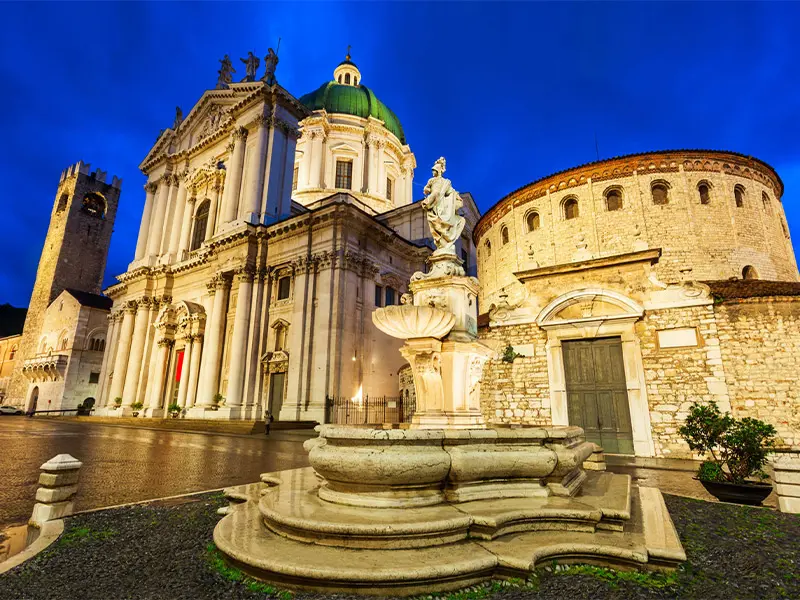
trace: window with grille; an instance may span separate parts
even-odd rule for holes
[[[389,177],[387,177],[386,182],[386,199],[390,201],[392,200],[393,196],[393,180]]]
[[[98,372],[91,372],[89,376],[89,383],[91,384],[95,384],[99,382],[99,377],[100,373]]]
[[[336,188],[345,189],[352,189],[352,161],[336,160],[336,180],[335,184]]]
[[[191,243],[190,250],[195,250],[199,248],[205,239],[210,207],[210,200],[206,199],[197,208],[194,219],[194,229]]]
[[[293,191],[297,190],[298,179],[299,167],[295,166],[293,171],[292,190]]]

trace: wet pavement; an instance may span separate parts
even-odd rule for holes
[[[1,416],[0,424],[0,526],[26,522],[32,511],[40,466],[56,454],[67,453],[82,461],[79,491],[74,504],[77,511],[253,482],[264,472],[308,466],[307,455],[301,446],[305,437],[275,432],[269,437],[176,432],[83,423]]]

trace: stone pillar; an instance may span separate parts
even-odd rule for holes
[[[29,524],[40,528],[44,523],[71,515],[74,509],[72,500],[76,493],[78,488],[79,471],[82,466],[81,462],[68,454],[60,454],[41,465],[39,481],[41,487],[37,488],[36,497],[37,503],[35,504]]]
[[[194,406],[197,394],[197,386],[199,377],[201,361],[202,342],[203,338],[203,334],[195,334],[192,339],[191,360],[189,367],[189,374],[186,399],[186,407],[190,407]]]
[[[378,170],[377,184],[375,194],[380,197],[386,199],[386,179],[384,153],[385,143],[382,139],[377,145],[377,172]]]
[[[245,371],[248,328],[252,298],[253,271],[243,269],[236,272],[239,279],[238,295],[231,342],[230,354],[228,388],[226,406],[231,407],[237,407],[243,404],[244,377]]]
[[[158,185],[158,193],[150,222],[147,239],[147,256],[157,256],[159,253],[166,212],[170,191],[171,175],[165,175],[160,181]]]
[[[221,200],[223,185],[221,181],[216,181],[213,188],[215,193],[211,199],[209,217],[208,216],[206,231],[204,241],[208,240],[214,236],[216,229],[218,210]]]
[[[159,257],[168,254],[171,232],[171,228],[175,218],[174,212],[177,201],[177,197],[179,190],[179,178],[177,174],[172,174],[171,179],[171,186],[169,196],[161,233],[161,242],[160,249],[158,253]]]
[[[264,281],[266,272],[263,268],[258,270],[255,278],[251,304],[247,355],[246,359],[244,397],[247,405],[257,404],[256,392],[258,375],[260,370],[260,343],[263,335],[262,308],[264,301]]]
[[[315,131],[311,140],[309,140],[313,149],[312,160],[310,170],[310,181],[309,183],[311,188],[320,188],[321,184],[323,164],[323,144],[325,139],[325,135],[323,131]]]
[[[188,385],[190,364],[192,349],[192,336],[187,336],[185,339],[184,351],[179,384],[177,403],[183,408],[186,406],[187,391]]]
[[[233,132],[232,136],[233,140],[232,143],[231,156],[226,173],[222,205],[221,224],[226,224],[235,220],[237,216],[241,183],[244,161],[247,133],[247,129],[242,126]]]
[[[181,235],[185,222],[187,201],[186,201],[188,190],[182,181],[178,189],[177,197],[173,213],[173,219],[171,225],[171,230],[169,236],[168,252],[170,263],[176,259],[180,260],[179,249],[181,239]]]
[[[780,512],[791,513],[800,513],[800,452],[792,452],[790,453],[778,453],[774,454],[771,462],[774,470],[774,485],[778,498]]]
[[[370,135],[367,140],[368,148],[368,176],[367,193],[371,195],[378,195],[378,188],[377,184],[378,180],[378,167],[377,163],[378,159],[378,140],[374,135]]]
[[[122,395],[123,401],[122,403],[123,407],[129,407],[136,399],[140,372],[146,338],[148,330],[148,315],[150,307],[150,299],[146,297],[139,300],[136,314],[134,330],[130,348],[130,355]]]
[[[205,347],[202,357],[198,393],[198,406],[205,407],[212,406],[214,396],[218,393],[220,376],[223,338],[225,330],[227,302],[231,283],[219,273],[208,285],[209,292],[213,294],[213,303],[211,315],[206,327],[207,329]]]
[[[251,224],[258,224],[260,220],[261,206],[265,176],[265,166],[267,147],[267,138],[268,130],[266,118],[261,114],[255,121],[256,127],[254,135],[256,136],[255,143],[250,152],[249,160],[248,175],[244,190],[244,198],[243,207],[239,214],[241,218]]]
[[[108,403],[112,403],[118,397],[122,397],[127,370],[136,309],[136,303],[130,301],[125,304],[123,311],[123,316],[114,364],[113,377],[110,387],[108,397]]]
[[[148,411],[150,416],[160,416],[163,403],[164,386],[166,379],[166,371],[170,350],[174,341],[163,337],[157,341],[157,351],[154,371],[152,375],[153,379],[149,401]]]
[[[186,200],[181,227],[179,245],[176,260],[180,261],[184,259],[189,251],[190,245],[190,240],[196,202],[196,197],[192,196]]]
[[[154,349],[156,341],[156,331],[154,326],[157,318],[161,304],[159,300],[154,298],[150,305],[149,313],[147,317],[148,323],[146,329],[146,336],[144,349],[142,358],[135,402],[140,402],[146,406],[148,402],[148,394],[150,390],[150,380],[151,360],[154,354]],[[169,302],[162,298],[161,300],[168,304]]]
[[[303,132],[304,141],[303,150],[303,155],[298,168],[297,189],[302,190],[309,187],[309,183],[311,158],[311,146],[312,138],[310,137],[312,134]],[[276,133],[273,128],[273,139]]]
[[[109,324],[106,335],[106,345],[102,360],[98,388],[96,409],[106,405],[107,400],[108,378],[109,367],[113,365],[115,349],[115,336],[118,329],[116,312],[111,312],[107,318]]]
[[[134,260],[139,260],[145,257],[148,244],[148,236],[154,201],[155,201],[155,194],[158,187],[154,182],[148,182],[144,187],[146,194],[146,198],[136,246],[135,255]]]

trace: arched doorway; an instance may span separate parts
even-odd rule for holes
[[[37,407],[39,394],[39,389],[36,385],[31,392],[28,407],[28,413],[34,413]]]

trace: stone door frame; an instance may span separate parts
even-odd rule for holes
[[[557,298],[541,311],[536,323],[547,332],[548,340],[546,345],[552,421],[553,425],[568,425],[567,389],[562,346],[562,341],[618,336],[621,340],[635,456],[655,456],[641,348],[635,330],[635,323],[642,318],[644,311],[643,307],[621,294],[608,290],[593,288],[570,292]],[[596,298],[623,309],[622,314],[592,316],[584,318],[563,320],[557,318],[558,313],[564,308],[585,298]]]

